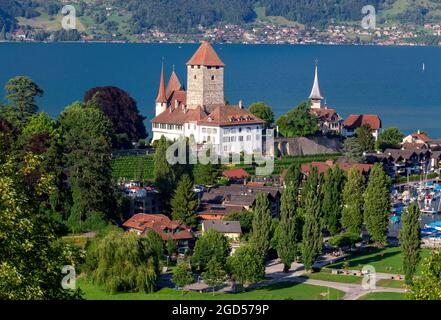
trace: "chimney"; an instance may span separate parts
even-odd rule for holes
[[[179,103],[177,99],[174,100],[175,109],[177,109],[179,105]]]
[[[242,100],[239,100],[239,108],[242,109],[243,109],[243,104]]]

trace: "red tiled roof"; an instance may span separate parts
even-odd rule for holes
[[[225,66],[224,64],[217,54],[213,48],[207,41],[203,41],[200,46],[189,61],[188,60],[187,65],[194,65],[213,66],[217,66],[221,67]]]
[[[318,118],[321,118],[325,120],[327,119],[331,119],[333,116],[337,114],[336,110],[331,108],[311,108],[311,112],[315,114]]]
[[[248,172],[243,169],[239,168],[241,169],[232,169],[223,171],[223,176],[230,178],[234,178],[238,179],[245,178],[250,176]]]
[[[173,71],[167,84],[166,90],[166,94],[168,98],[169,98],[172,93],[176,91],[180,91],[182,88],[182,87],[181,83],[176,74],[174,70]]]
[[[187,109],[182,105],[177,108],[175,108],[172,106],[169,107],[163,112],[151,120],[152,123],[177,124],[182,125],[189,122],[196,122],[207,116],[201,107],[194,109]]]
[[[162,67],[161,71],[159,87],[158,94],[156,100],[156,102],[161,103],[167,102],[166,95],[166,93],[164,83],[164,68]]]
[[[141,234],[145,234],[148,230],[152,230],[156,232],[163,240],[167,240],[171,238],[175,240],[190,239],[194,238],[190,229],[178,221],[172,221],[166,216],[162,214],[136,214],[123,223],[123,227],[129,229],[134,229],[141,232]],[[163,231],[167,229],[168,233]],[[176,230],[179,229],[179,232]]]
[[[240,108],[239,106],[223,105],[217,105],[209,115],[202,119],[197,123],[202,124],[209,125],[226,126],[230,126],[248,124],[264,124],[263,120],[254,115],[246,109]]]
[[[350,115],[344,122],[343,126],[349,129],[355,129],[360,127],[365,124],[368,124],[373,130],[380,129],[382,126],[381,121],[378,115]]]
[[[319,170],[318,171],[319,174],[324,173],[330,169],[337,165],[338,167],[344,171],[348,171],[353,167],[357,168],[360,172],[365,173],[363,172],[368,172],[372,169],[373,165],[369,164],[353,163],[337,163],[337,164],[332,161],[320,162],[312,161],[314,162],[302,164],[301,167],[301,172],[306,175],[308,175],[311,168],[311,167],[315,167]]]
[[[416,140],[420,140],[426,143],[430,140],[428,136],[426,134],[422,133],[412,133],[412,138]]]

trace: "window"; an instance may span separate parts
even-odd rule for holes
[[[200,67],[202,66],[198,65],[198,69],[200,69]]]
[[[190,124],[188,124],[187,127],[188,130],[190,130]]]
[[[207,131],[207,129],[206,128],[202,128],[202,133],[206,133]]]
[[[246,141],[251,141],[251,135],[249,135],[246,137]]]
[[[217,134],[217,129],[215,128],[212,129],[213,134]]]
[[[240,128],[238,130],[240,134],[242,132],[242,128]]]
[[[239,141],[242,142],[243,142],[243,136],[239,136]]]
[[[194,69],[194,65],[191,65],[191,68]]]
[[[198,78],[196,77],[198,76],[194,75],[194,79]]]
[[[248,128],[246,129],[249,134],[251,132],[251,128],[250,127],[246,127]]]
[[[230,140],[231,142],[235,142],[236,141],[236,137],[234,136],[232,136]]]
[[[212,77],[211,75],[211,80],[214,80],[215,78],[214,74]]]
[[[226,144],[223,148],[224,152],[227,152],[228,151],[228,147]]]
[[[207,69],[211,69],[212,67],[211,66],[207,66]]]
[[[256,134],[256,140],[260,140],[260,134]]]

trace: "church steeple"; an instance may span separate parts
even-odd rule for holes
[[[169,98],[171,94],[175,91],[178,91],[182,89],[182,85],[177,75],[176,74],[173,66],[172,74],[171,75],[167,84],[166,91],[167,98]]]
[[[318,76],[318,63],[316,60],[315,67],[315,74],[313,86],[309,97],[312,103],[312,108],[321,108],[321,100],[323,100],[323,98],[320,92]]]
[[[164,64],[162,64],[162,68],[161,70],[159,87],[158,94],[156,100],[155,115],[157,116],[166,110],[167,106],[167,98],[165,89],[164,78]]]

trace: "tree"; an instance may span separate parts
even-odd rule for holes
[[[316,259],[321,252],[323,244],[322,235],[322,223],[320,197],[320,188],[317,170],[317,168],[315,167],[310,170],[310,174],[306,183],[308,186],[306,193],[303,193],[303,198],[305,219],[303,227],[302,246],[302,260],[306,270],[311,270]]]
[[[194,278],[190,267],[184,260],[180,259],[177,264],[172,277],[172,281],[178,288],[182,288],[194,282]]]
[[[175,184],[176,178],[173,166],[167,161],[166,152],[171,143],[164,137],[166,136],[161,136],[160,140],[157,140],[155,149],[153,175],[156,185],[160,191],[161,199],[166,209],[169,207],[170,200],[170,196],[175,188]]]
[[[80,103],[74,103],[63,111],[60,118],[62,137],[66,164],[69,169],[68,176],[72,191],[72,199],[73,203],[68,221],[69,225],[74,232],[85,230],[96,230],[103,226],[104,220],[99,218],[111,219],[114,212],[114,200],[111,176],[111,145],[110,141],[111,131],[111,124],[109,120],[97,107],[85,106]]]
[[[284,271],[287,272],[290,268],[293,261],[295,260],[297,251],[297,242],[298,238],[296,224],[297,224],[296,209],[296,199],[297,191],[292,186],[288,186],[282,193],[281,204],[281,214],[278,236],[277,252],[279,257],[284,265]]]
[[[6,85],[5,88],[7,94],[6,98],[9,100],[11,109],[14,114],[15,112],[15,119],[18,123],[16,124],[20,125],[24,124],[29,117],[37,112],[38,108],[35,101],[35,97],[42,97],[44,93],[42,89],[28,77],[19,76],[9,80]]]
[[[172,215],[174,220],[178,220],[185,224],[189,226],[195,226],[197,221],[196,210],[198,206],[198,201],[197,196],[193,190],[193,184],[190,178],[187,174],[184,174],[179,182],[176,190],[171,201],[172,211]]]
[[[421,241],[420,224],[419,220],[420,216],[420,211],[416,203],[412,203],[409,207],[406,208],[402,215],[402,228],[399,235],[400,244],[403,252],[403,267],[406,283],[411,285],[413,276],[420,261],[420,250]]]
[[[356,129],[356,136],[357,140],[361,147],[362,152],[373,152],[375,147],[375,139],[373,135],[372,134],[372,129],[369,124],[365,124],[360,127]]]
[[[252,226],[252,232],[250,240],[252,244],[264,258],[266,254],[270,247],[271,233],[271,214],[269,201],[263,192],[257,193]]]
[[[387,240],[389,215],[390,211],[390,202],[389,189],[390,178],[386,176],[381,164],[377,163],[373,167],[370,174],[368,185],[364,194],[364,219],[367,230],[371,236],[371,238],[381,246],[386,244]]]
[[[166,242],[166,248],[168,256],[171,257],[176,251],[176,243],[172,238],[168,238],[168,240]]]
[[[266,128],[270,128],[272,125],[274,121],[274,114],[271,107],[266,104],[263,102],[255,102],[249,107],[249,111],[254,115],[265,121],[265,124]]]
[[[4,159],[0,159],[0,300],[42,300],[75,299],[81,298],[81,292],[77,290],[64,290],[60,284],[65,275],[61,271],[66,264],[77,268],[81,262],[82,253],[77,247],[55,238],[54,221],[40,209],[40,202],[48,198],[54,189],[53,178],[50,174],[41,173],[40,169],[42,158],[27,152],[23,157],[9,154],[5,155]]]
[[[202,273],[202,276],[205,283],[210,287],[212,287],[213,291],[214,296],[215,288],[218,286],[222,285],[224,282],[226,277],[226,273],[223,266],[217,259],[213,258],[207,264],[206,272]]]
[[[352,137],[345,139],[343,147],[344,151],[344,156],[350,160],[355,163],[359,163],[363,161],[363,151],[361,146],[357,138],[353,137]]]
[[[93,99],[96,99],[96,104],[103,113],[111,120],[113,127],[113,131],[115,135],[126,134],[130,142],[136,142],[147,137],[146,129],[143,122],[145,119],[139,112],[136,101],[125,91],[116,87],[109,86],[105,87],[99,87],[93,88],[87,91],[84,96],[84,101],[86,104]]]
[[[163,244],[162,240],[158,234],[152,230],[148,231],[146,236],[140,236],[134,233],[129,232],[125,233],[118,230],[110,233],[99,242],[98,247],[98,264],[96,269],[93,274],[93,281],[97,284],[103,286],[108,291],[112,293],[121,292],[141,292],[150,293],[155,291],[160,277],[160,259],[163,253]]]
[[[403,138],[404,138],[404,134],[398,129],[400,128],[393,127],[389,127],[391,128],[386,128],[379,136],[378,140],[377,140],[375,145],[377,150],[384,150],[388,148],[399,149]]]
[[[219,175],[219,165],[209,162],[206,164],[196,164],[196,169],[194,173],[194,175],[195,183],[198,184],[210,186],[214,185],[216,182],[216,180]]]
[[[298,190],[302,181],[302,174],[300,169],[300,165],[298,163],[294,163],[289,166],[285,173],[284,180],[284,185],[288,187],[288,186],[292,186],[294,190]],[[297,196],[295,200],[297,201]]]
[[[337,234],[341,230],[340,220],[342,209],[342,191],[344,184],[344,175],[341,169],[337,165],[335,167],[327,171],[324,176],[323,190],[323,196],[322,211],[324,216],[324,220],[327,226],[329,232],[333,235]]]
[[[230,248],[228,240],[224,235],[212,229],[204,233],[196,242],[191,260],[193,266],[199,271],[205,270],[209,261],[215,258],[221,265],[225,265],[226,258],[228,255]]]
[[[441,300],[441,252],[438,248],[438,250],[434,250],[430,256],[424,259],[421,268],[421,276],[416,279],[415,280],[410,287],[410,291],[406,294],[406,298],[413,300]]]
[[[353,167],[348,172],[348,176],[347,181],[343,189],[343,203],[344,205],[342,211],[341,224],[344,229],[348,232],[356,234],[360,234],[362,230],[363,218],[363,214],[364,200],[363,196],[364,192],[365,179],[363,175],[357,168]]]
[[[246,286],[250,284],[255,283],[263,279],[265,275],[265,269],[264,260],[259,251],[255,247],[248,245],[244,245],[239,247],[232,256],[228,258],[227,265],[228,265],[228,269],[233,279],[241,285]]]
[[[306,136],[315,134],[319,129],[318,121],[316,117],[310,111],[311,106],[311,102],[301,102],[296,108],[292,109],[282,116],[276,121],[276,125],[278,128],[280,133],[285,137],[289,137]]]

